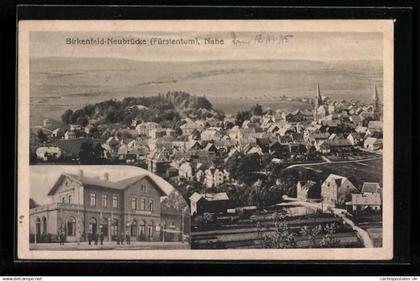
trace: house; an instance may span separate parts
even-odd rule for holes
[[[142,123],[141,123],[136,126],[136,130],[140,136],[141,135],[150,136],[151,131],[154,130],[159,129],[160,127],[160,125],[154,122],[144,122]]]
[[[161,138],[167,135],[167,130],[164,128],[155,128],[150,130],[149,129],[149,133],[148,136],[153,139]]]
[[[229,203],[229,199],[228,195],[224,192],[220,193],[209,193],[201,194],[196,192],[190,196],[190,210],[192,216],[196,215],[200,215],[206,213],[224,213],[227,211]]]
[[[70,131],[75,132],[73,131],[78,131],[82,130],[82,126],[77,124],[70,124]]]
[[[243,151],[246,153],[244,154],[255,154],[262,155],[264,154],[261,147],[257,145],[250,145],[252,144],[248,145],[247,149]]]
[[[153,173],[160,176],[164,177],[171,163],[169,151],[165,149],[158,151],[153,151],[149,154],[147,158],[148,166],[148,170]]]
[[[57,241],[57,230],[61,225],[65,230],[65,238],[67,242],[86,241],[89,235],[93,235],[102,231],[105,241],[115,240],[120,233],[128,233],[132,241],[160,241],[161,212],[160,201],[161,197],[167,195],[159,183],[146,173],[117,181],[110,181],[108,172],[104,174],[103,178],[86,177],[81,169],[78,174],[62,173],[47,194],[52,203],[30,209],[30,230],[31,240],[36,235],[38,242],[48,242]]]
[[[229,180],[229,173],[225,170],[218,169],[213,166],[212,166],[206,170],[205,171],[205,175],[204,182],[207,188],[215,187],[223,183],[228,180]]]
[[[368,137],[364,142],[363,147],[369,150],[374,151],[379,150],[383,148],[383,140],[381,139],[376,138],[372,137]]]
[[[340,206],[344,206],[346,202],[353,200],[351,194],[358,192],[357,188],[352,184],[350,180],[346,177],[333,174],[330,174],[322,184],[321,187],[321,197],[322,203],[326,206],[333,207]]]
[[[57,138],[62,138],[64,135],[64,133],[62,129],[58,128],[57,128],[53,130],[51,134],[52,137]]]
[[[193,180],[194,176],[194,170],[192,165],[190,161],[183,161],[179,166],[178,171],[178,175],[180,178],[184,178],[188,180]]]
[[[306,181],[298,181],[297,186],[297,199],[304,201],[311,200],[317,200],[321,199],[321,188],[320,184],[314,181],[310,180]]]
[[[353,132],[351,133],[347,136],[347,140],[349,140],[351,144],[351,145],[356,146],[360,145],[361,144],[362,144],[364,139],[363,138],[359,133]]]
[[[383,129],[383,123],[380,121],[370,121],[368,124],[368,129],[374,129],[372,130],[382,131]]]
[[[289,146],[288,144],[281,144],[277,141],[275,141],[271,143],[269,149],[270,154],[275,155],[273,156],[282,158],[287,157],[288,157],[290,153]]]
[[[191,135],[195,130],[200,131],[203,129],[201,126],[190,119],[188,119],[186,123],[180,126],[180,128],[182,131],[184,135]]]
[[[347,152],[351,151],[352,147],[352,146],[351,142],[347,139],[333,139],[335,140],[331,140],[327,141],[330,147],[330,152],[333,153],[340,153]]]
[[[382,204],[382,202],[381,197],[379,193],[369,193],[363,194],[355,193],[357,194],[352,194],[352,198],[351,202],[348,202],[347,206],[351,205],[352,209],[353,212],[370,210],[377,211],[381,210]]]
[[[331,148],[329,142],[324,140],[322,140],[320,141],[315,143],[315,145],[316,151],[317,151],[323,154],[329,154],[331,152]]]
[[[72,139],[76,139],[77,137],[76,138],[76,133],[73,131],[66,131],[64,135],[64,139],[68,140]]]
[[[215,143],[208,143],[204,148],[204,150],[209,152],[210,155],[216,155],[218,152],[218,150],[214,144]]]
[[[58,159],[62,156],[62,150],[58,147],[54,146],[51,146],[47,147],[38,147],[36,150],[36,155],[38,159],[45,161],[51,160]]]

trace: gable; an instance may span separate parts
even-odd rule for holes
[[[49,197],[50,196],[66,191],[75,189],[76,188],[84,186],[79,182],[77,180],[73,179],[67,175],[63,174],[57,180],[48,193]]]

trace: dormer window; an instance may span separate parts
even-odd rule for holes
[[[147,191],[147,185],[144,183],[142,183],[141,186],[141,192],[146,193]]]

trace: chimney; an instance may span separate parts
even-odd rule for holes
[[[82,169],[80,169],[79,172],[79,177],[83,177],[84,175],[84,173]]]
[[[105,181],[109,181],[109,174],[110,173],[106,172],[104,174],[104,179]]]

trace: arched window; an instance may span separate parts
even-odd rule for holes
[[[112,235],[116,236],[117,234],[118,236],[118,221],[117,219],[113,219],[112,226]]]
[[[47,234],[47,221],[46,217],[42,217],[42,234]]]
[[[137,236],[137,221],[133,219],[132,223],[131,221],[130,230],[130,235],[133,236]]]
[[[76,234],[76,219],[74,217],[70,217],[67,222],[67,236],[75,236]]]
[[[89,219],[89,233],[93,233],[91,234],[97,233],[97,221],[96,219],[92,217],[92,218]]]

